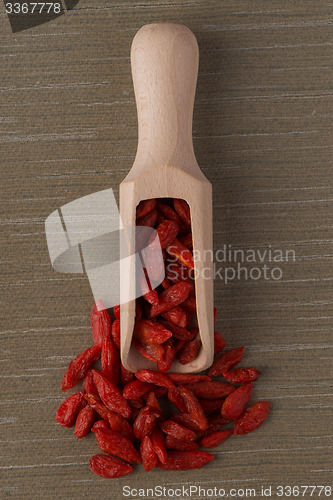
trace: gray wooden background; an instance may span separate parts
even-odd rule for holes
[[[328,485],[332,475],[332,401],[331,397],[333,292],[332,82],[332,22],[330,1],[213,0],[135,1],[81,0],[75,9],[54,21],[13,35],[2,3],[0,7],[0,33],[1,261],[1,462],[1,499],[38,499],[123,498],[122,486],[140,487],[192,485],[261,489],[261,485]],[[271,416],[260,430],[241,438],[232,438],[216,449],[216,459],[201,471],[172,473],[156,469],[148,474],[139,466],[133,474],[117,480],[104,480],[90,473],[87,460],[98,451],[93,436],[78,441],[71,430],[60,428],[55,420],[55,411],[64,397],[59,387],[67,362],[90,343],[89,313],[93,300],[86,276],[57,274],[50,265],[43,224],[48,214],[69,201],[111,186],[116,193],[134,158],[137,138],[136,113],[130,73],[129,47],[136,31],[144,24],[163,21],[182,22],[191,28],[199,41],[200,65],[194,116],[194,145],[198,161],[214,188],[214,249],[229,245],[235,249],[294,250],[297,259],[279,263],[283,273],[281,280],[234,280],[226,284],[218,277],[215,282],[215,301],[220,310],[217,326],[231,346],[246,345],[246,355],[243,366],[257,366],[263,373],[255,388],[252,400],[269,399],[272,404]],[[246,263],[248,270],[263,263]]]

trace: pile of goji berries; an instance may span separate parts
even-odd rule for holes
[[[142,463],[146,472],[156,467],[168,470],[183,470],[199,468],[212,460],[214,455],[198,448],[212,448],[219,445],[231,435],[242,435],[253,431],[267,419],[270,405],[268,401],[260,401],[246,408],[252,393],[253,383],[261,372],[254,368],[233,368],[243,359],[244,347],[224,351],[226,342],[218,332],[214,332],[214,348],[215,360],[207,374],[185,374],[168,372],[175,358],[185,364],[195,359],[201,347],[197,326],[190,326],[195,317],[195,303],[194,286],[188,271],[193,269],[190,217],[189,208],[184,200],[144,200],[137,207],[137,224],[156,228],[164,256],[166,278],[157,290],[151,288],[147,279],[142,286],[143,297],[137,300],[133,343],[142,355],[157,363],[157,371],[143,369],[134,374],[122,365],[120,357],[120,306],[113,307],[114,318],[113,322],[101,302],[94,304],[91,313],[91,323],[94,345],[81,353],[69,364],[62,383],[62,390],[67,391],[83,380],[82,390],[68,397],[59,407],[56,418],[60,425],[67,427],[75,426],[74,434],[80,439],[93,431],[98,446],[102,452],[92,457],[89,463],[91,470],[100,476],[110,478],[123,476],[133,471],[133,464]],[[163,412],[159,402],[169,402],[169,413]],[[177,258],[170,271],[170,257]],[[211,380],[222,375],[225,381]],[[100,359],[100,369],[92,367]],[[214,307],[214,323],[217,312]]]
[[[198,336],[199,330],[193,322],[196,310],[195,290],[192,276],[194,268],[194,262],[192,252],[192,241],[190,209],[185,200],[171,199],[151,199],[141,201],[136,210],[136,226],[148,226],[156,230],[160,246],[158,250],[162,251],[164,266],[163,281],[156,289],[152,289],[147,272],[139,277],[142,295],[136,302],[136,319],[134,329],[133,344],[140,353],[149,360],[157,363],[157,371],[164,372],[169,370],[175,358],[182,364],[186,364],[194,360],[198,355],[201,348],[201,341]]]

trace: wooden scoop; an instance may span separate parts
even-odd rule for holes
[[[202,344],[202,348],[197,358],[186,365],[182,365],[176,360],[169,371],[186,373],[204,370],[212,364],[214,351],[213,344],[213,278],[212,247],[212,186],[200,170],[194,154],[192,140],[192,118],[199,58],[196,38],[186,26],[173,24],[151,24],[141,28],[134,38],[131,51],[131,63],[138,116],[138,145],[136,157],[131,170],[120,186],[120,215],[124,228],[135,225],[136,207],[141,200],[153,198],[178,198],[186,200],[190,207],[195,261],[195,283],[198,325]],[[121,333],[121,356],[123,364],[128,370],[135,372],[143,368],[156,369],[156,364],[147,360],[131,345],[135,318],[135,301],[131,299],[135,285],[135,266],[133,260],[123,259],[120,263]],[[132,236],[128,241],[130,254],[134,254],[136,245]]]

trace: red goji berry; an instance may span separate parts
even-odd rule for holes
[[[258,377],[261,373],[261,371],[254,368],[238,368],[233,370],[224,372],[223,373],[224,378],[228,380],[230,382],[236,384],[241,384],[257,380]]]
[[[198,398],[199,401],[203,409],[204,413],[213,413],[220,412],[224,401],[225,400],[221,398],[211,399],[204,399]]]
[[[155,227],[153,226],[155,225],[157,218],[157,212],[155,209],[151,211],[151,212],[144,216],[138,219],[137,218],[136,225],[141,226]]]
[[[206,436],[201,439],[200,444],[202,446],[205,448],[212,448],[217,446],[224,442],[233,432],[233,430],[221,430],[223,431],[218,431]]]
[[[172,420],[168,419],[163,422],[161,422],[160,427],[161,430],[167,434],[169,434],[178,439],[185,440],[194,441],[196,438],[196,433],[191,430]]]
[[[104,336],[110,334],[111,330],[111,320],[109,315],[104,306],[102,301],[98,299],[94,304],[91,311],[90,320],[93,338],[94,344],[99,345],[103,340]]]
[[[133,430],[131,426],[125,418],[121,415],[117,413],[110,411],[108,415],[108,419],[109,425],[111,430],[117,432],[131,441],[135,440],[134,439],[134,434]]]
[[[142,440],[147,434],[148,436],[153,432],[156,423],[161,414],[155,410],[153,410],[147,406],[142,408],[138,414],[134,422],[133,427],[134,434],[137,439]]]
[[[159,295],[159,302],[151,307],[151,316],[154,317],[162,314],[182,303],[188,296],[193,287],[192,283],[183,282],[179,282],[165,290]]]
[[[97,390],[93,380],[93,374],[91,370],[89,370],[83,380],[83,389],[86,394],[92,394],[90,395],[98,396]]]
[[[158,212],[162,214],[165,220],[166,219],[171,220],[175,222],[180,228],[181,224],[181,220],[177,213],[169,206],[161,201],[157,201],[157,208]]]
[[[194,384],[188,384],[185,386],[197,396],[197,397],[205,399],[211,399],[224,398],[236,390],[236,387],[228,383],[222,382],[214,382],[216,381],[209,382],[201,381],[203,382],[198,382]]]
[[[180,386],[179,388],[181,396],[182,396],[184,401],[187,408],[187,411],[198,426],[202,431],[206,430],[208,425],[208,421],[204,414],[203,410],[199,402],[194,393],[184,386]]]
[[[119,433],[112,430],[102,429],[95,429],[95,432],[94,432],[98,445],[103,452],[111,454],[123,459],[131,463],[141,463],[141,458],[139,452],[135,449],[131,441]]]
[[[185,345],[181,350],[177,352],[177,358],[181,364],[185,365],[185,364],[189,363],[195,359],[198,355],[200,351],[202,345],[200,340],[199,339],[195,339],[185,344]]]
[[[176,386],[174,384],[172,381],[168,376],[168,375],[152,371],[152,370],[147,369],[143,369],[135,373],[137,379],[138,379],[145,382],[149,382],[156,385],[168,388],[172,388]]]
[[[160,223],[156,229],[158,236],[161,249],[163,249],[172,244],[178,233],[179,229],[179,225],[175,222],[171,220],[164,220],[164,221]]]
[[[133,344],[139,353],[143,356],[150,361],[154,362],[162,360],[164,355],[164,348],[162,344],[143,344],[140,342],[134,337],[132,339]]]
[[[252,392],[253,382],[245,384],[237,389],[231,394],[227,397],[222,406],[221,410],[221,414],[224,418],[228,419],[233,420],[237,419],[242,413],[247,402],[250,400]]]
[[[160,324],[161,324],[167,329],[172,332],[173,337],[177,338],[177,339],[189,341],[193,340],[194,336],[190,331],[185,328],[165,320],[160,320]]]
[[[94,382],[96,386],[98,393],[101,399],[105,406],[111,410],[121,414],[127,419],[130,415],[131,411],[129,406],[126,400],[122,395],[120,389],[106,379],[104,375],[96,370],[93,370],[93,374]]]
[[[186,316],[186,312],[180,307],[182,306],[177,306],[162,314],[163,318],[165,318],[167,321],[172,323],[181,327],[185,327],[187,318]]]
[[[137,321],[134,328],[134,335],[137,340],[144,344],[162,344],[172,336],[172,332],[156,321],[144,319],[140,319],[142,320]]]
[[[94,432],[98,429],[103,430],[107,429],[108,431],[110,428],[108,421],[101,419],[94,423],[94,424],[91,429],[92,432]]]
[[[112,325],[111,334],[115,347],[118,347],[116,348],[120,349],[120,319],[116,319],[113,323]]]
[[[109,335],[104,337],[102,344],[101,356],[102,372],[110,382],[111,382],[115,385],[118,385],[120,380],[120,361],[119,352],[116,348],[112,340]]]
[[[98,395],[97,397],[91,394],[84,394],[84,397],[88,403],[102,418],[103,419],[108,419],[109,412],[110,410],[100,401]]]
[[[77,417],[74,430],[74,434],[80,439],[86,436],[90,431],[95,421],[96,414],[94,410],[89,406],[91,405],[87,405],[82,409],[81,409]]]
[[[76,357],[75,359],[70,362],[62,381],[62,390],[65,391],[73,387],[84,378],[88,371],[92,365],[100,356],[101,349],[101,345],[96,345],[85,350]]]
[[[168,392],[168,398],[170,402],[172,402],[181,413],[187,413],[187,407],[178,387],[174,387],[173,389],[169,389]]]
[[[185,470],[201,468],[202,467],[214,459],[214,455],[200,450],[195,450],[191,451],[168,451],[168,458],[165,464],[159,463],[158,467],[165,470]]]
[[[144,394],[149,391],[154,387],[152,384],[138,380],[133,380],[133,381],[126,385],[123,390],[123,395],[125,399],[130,399],[134,400],[138,399]]]
[[[68,397],[60,406],[57,411],[56,415],[56,419],[61,426],[68,427],[72,427],[75,423],[77,417],[82,408],[86,405],[86,401],[83,395],[82,391]]]
[[[194,374],[178,373],[174,373],[168,372],[168,376],[175,384],[179,385],[183,385],[192,383],[196,383],[202,381],[211,381],[211,378],[206,375]]]
[[[158,458],[161,463],[166,463],[167,459],[167,452],[165,446],[165,441],[164,434],[157,428],[155,428],[152,432],[150,437],[153,445],[154,450]]]
[[[155,209],[156,203],[156,199],[146,199],[148,200],[143,200],[137,205],[136,210],[136,216],[137,218],[141,218],[145,216]]]
[[[236,420],[233,432],[236,435],[243,435],[253,431],[265,422],[270,410],[270,405],[269,401],[260,401],[255,403],[244,411],[240,417]]]
[[[189,249],[191,250],[193,248],[192,233],[190,232],[189,231],[186,235],[179,238],[179,241],[183,244]]]
[[[173,243],[166,247],[166,250],[168,254],[172,256],[177,258],[180,263],[183,264],[190,269],[194,269],[194,264],[192,252],[182,243],[176,238],[175,238],[173,242]]]
[[[184,200],[175,198],[173,201],[174,208],[176,212],[185,224],[186,226],[190,227],[191,225],[190,209],[186,201]]]
[[[176,351],[172,343],[171,339],[170,339],[163,344],[164,348],[164,353],[162,359],[163,360],[158,360],[157,364],[157,368],[159,372],[164,373],[168,371],[171,367],[176,355]]]
[[[193,420],[190,414],[186,413],[178,413],[171,416],[170,419],[183,426],[195,432],[197,436],[201,431],[197,423]]]
[[[89,464],[91,471],[100,476],[104,478],[114,478],[121,477],[132,472],[134,467],[114,457],[107,455],[101,454],[97,454],[90,459]]]
[[[220,375],[224,372],[227,371],[234,366],[239,363],[242,359],[244,351],[244,346],[240,347],[241,348],[232,349],[221,354],[214,362],[208,373],[208,375],[212,377],[216,377]]]
[[[197,442],[193,441],[186,441],[174,438],[174,437],[168,434],[166,434],[165,443],[165,445],[167,449],[183,451],[188,451],[195,450],[199,448],[199,444]]]
[[[149,436],[145,436],[142,441],[140,447],[140,451],[142,459],[142,463],[145,470],[149,471],[156,467],[158,463],[158,458],[153,446],[152,442]]]

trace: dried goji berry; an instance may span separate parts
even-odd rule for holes
[[[98,299],[94,304],[91,311],[90,320],[93,338],[94,344],[97,345],[101,344],[102,340],[103,340],[104,336],[110,334],[111,330],[111,320],[109,315],[104,306],[102,301]]]
[[[174,198],[173,203],[175,210],[184,223],[189,227],[191,226],[190,209],[186,201],[185,200]]]
[[[236,384],[242,384],[248,382],[257,380],[258,377],[261,373],[261,371],[254,368],[238,368],[233,370],[224,372],[223,373],[224,378],[228,380],[230,382]]]
[[[193,288],[193,285],[191,283],[183,282],[179,282],[165,290],[159,295],[159,302],[151,307],[151,316],[154,317],[158,315],[162,314],[180,304],[187,298],[190,292]]]
[[[93,380],[93,374],[91,370],[89,370],[83,380],[83,389],[86,394],[92,394],[90,395],[98,396],[97,390]]]
[[[202,431],[207,429],[208,423],[207,419],[204,414],[203,410],[199,402],[194,393],[184,386],[180,386],[179,389],[184,401],[187,408],[187,411],[198,426]]]
[[[101,419],[94,423],[94,424],[91,429],[92,432],[95,432],[95,430],[99,429],[101,430],[110,429],[110,427],[108,421]]]
[[[148,407],[143,407],[140,411],[135,420],[133,426],[133,430],[136,438],[141,440],[147,435],[149,436],[152,432],[158,419],[162,415],[158,412]]]
[[[113,307],[113,311],[116,319],[120,320],[120,305],[118,305],[120,304],[116,305]]]
[[[81,353],[73,360],[70,362],[63,379],[61,388],[64,391],[74,387],[75,385],[83,379],[92,365],[100,356],[101,349],[101,345],[96,345],[85,350]]]
[[[166,420],[160,424],[160,429],[167,434],[169,434],[178,439],[185,440],[194,441],[196,438],[196,433],[191,430],[172,420],[168,419],[169,420]]]
[[[157,210],[162,214],[164,218],[176,222],[179,227],[181,226],[181,220],[177,213],[169,206],[161,201],[157,201]]]
[[[129,399],[135,400],[138,399],[144,394],[149,391],[154,387],[152,384],[138,380],[133,380],[133,381],[126,385],[123,390],[123,394],[124,398]]]
[[[137,218],[141,218],[145,216],[155,209],[156,203],[156,199],[146,199],[148,200],[143,200],[137,205],[136,210],[136,216]]]
[[[164,220],[164,221],[160,223],[156,229],[158,236],[161,249],[163,249],[172,244],[178,233],[179,229],[179,225],[175,222],[171,220]]]
[[[220,398],[212,399],[202,399],[198,398],[199,401],[203,409],[204,413],[213,413],[220,412],[224,399]]]
[[[93,376],[96,387],[99,395],[102,401],[106,407],[122,415],[127,419],[130,415],[131,411],[129,406],[126,400],[123,396],[119,388],[107,380],[105,376],[97,370],[93,370]]]
[[[168,458],[165,464],[159,463],[158,467],[165,470],[185,470],[201,468],[202,467],[214,459],[214,455],[200,450],[195,450],[191,451],[168,451]]]
[[[109,425],[111,429],[112,430],[117,432],[131,441],[135,440],[134,439],[134,434],[133,430],[131,426],[125,418],[121,415],[117,413],[110,411],[108,414],[108,419]]]
[[[102,344],[101,356],[102,372],[110,382],[111,382],[115,385],[118,385],[120,380],[120,361],[119,352],[116,348],[112,340],[109,335],[104,337]]]
[[[167,329],[172,332],[173,337],[177,338],[177,339],[189,341],[193,340],[194,336],[193,333],[188,330],[184,327],[175,324],[165,320],[160,320],[160,323]]]
[[[99,415],[104,419],[108,419],[109,412],[110,410],[100,401],[98,395],[97,397],[91,394],[84,394],[84,397],[88,403],[96,412]]]
[[[199,444],[197,442],[193,441],[186,441],[174,438],[174,437],[168,434],[166,434],[165,443],[166,448],[169,449],[183,451],[188,451],[195,450],[199,448]]]
[[[177,352],[177,358],[181,364],[185,365],[185,364],[189,363],[195,359],[198,355],[200,351],[202,345],[200,340],[199,339],[195,339],[191,341],[185,344],[185,345],[181,350]]]
[[[173,242],[173,243],[166,247],[166,250],[168,254],[172,256],[177,258],[179,262],[183,264],[190,269],[194,269],[194,264],[192,252],[182,243],[176,238],[175,238]]]
[[[217,446],[225,441],[233,432],[233,430],[222,430],[213,433],[202,438],[199,444],[205,448],[212,448]]]
[[[171,339],[170,339],[163,344],[164,348],[164,353],[162,359],[157,361],[157,368],[159,372],[164,373],[168,371],[171,367],[176,355],[176,351],[172,343]]]
[[[60,406],[57,411],[56,415],[56,419],[61,426],[68,427],[72,427],[75,423],[77,417],[82,408],[87,404],[82,391],[77,393],[68,397]]]
[[[80,439],[86,436],[90,431],[95,421],[96,414],[94,410],[89,406],[91,405],[87,405],[81,409],[77,417],[74,430],[74,434]]]
[[[224,398],[236,390],[236,387],[228,383],[211,381],[212,382],[201,381],[203,382],[198,382],[194,384],[189,384],[185,386],[197,396],[197,397],[205,399],[211,399]]]
[[[160,386],[168,388],[172,388],[175,387],[173,382],[172,381],[168,376],[168,375],[152,371],[152,370],[147,369],[143,369],[135,373],[137,379],[141,380],[142,381],[147,382]]]
[[[156,321],[144,319],[141,319],[135,323],[134,331],[134,335],[137,340],[144,344],[161,344],[163,343],[172,336],[172,332]]]
[[[214,377],[220,376],[223,372],[227,371],[234,366],[239,363],[242,359],[244,351],[244,346],[238,348],[232,349],[221,354],[214,362],[208,373],[209,376]]]
[[[90,459],[89,464],[91,471],[100,476],[104,478],[114,478],[121,477],[132,472],[134,467],[114,457],[107,455],[101,454],[97,454]]]
[[[150,361],[154,362],[162,360],[164,355],[164,348],[162,344],[143,344],[139,342],[134,336],[132,340],[134,346],[140,354]]]
[[[154,450],[158,458],[161,463],[166,463],[167,459],[167,452],[165,446],[165,441],[164,434],[157,428],[155,428],[152,432],[150,437],[153,445]]]
[[[168,372],[168,376],[175,384],[179,385],[183,385],[192,383],[196,383],[202,381],[211,381],[210,377],[206,375],[196,374],[178,373],[174,373]]]
[[[179,411],[183,413],[187,413],[187,407],[178,387],[174,387],[173,389],[169,389],[168,393],[168,397],[169,401],[173,403]]]
[[[102,429],[95,429],[95,432],[94,432],[98,445],[103,452],[111,454],[123,459],[131,463],[141,463],[141,457],[138,451],[134,447],[130,440],[126,438],[119,433],[112,430]]]
[[[185,327],[186,323],[186,312],[179,306],[177,306],[172,309],[169,310],[162,314],[163,318],[165,318],[167,321],[172,323],[181,327]]]
[[[117,347],[119,350],[120,348],[120,320],[118,319],[116,319],[113,323],[112,325],[111,334],[115,347]]]
[[[260,401],[255,403],[244,411],[240,417],[236,420],[234,428],[233,433],[237,435],[243,435],[253,431],[265,422],[270,410],[270,405],[269,401]]]
[[[155,227],[153,226],[155,225],[157,218],[157,212],[155,209],[151,211],[151,212],[144,216],[138,219],[137,218],[136,225],[141,226]]]
[[[193,431],[198,435],[199,432],[200,434],[200,429],[197,424],[188,413],[178,413],[171,416],[170,419],[187,428]]]
[[[252,392],[253,382],[245,384],[237,389],[231,394],[227,397],[222,406],[221,413],[222,416],[227,419],[234,420],[238,418],[242,413],[247,402],[250,400]]]
[[[140,451],[142,459],[142,463],[145,470],[149,471],[156,467],[158,463],[158,458],[153,446],[152,442],[149,436],[145,436],[142,441],[140,447]]]
[[[192,234],[193,233],[189,232],[187,234],[179,238],[179,241],[183,244],[188,248],[191,250],[193,247]]]

